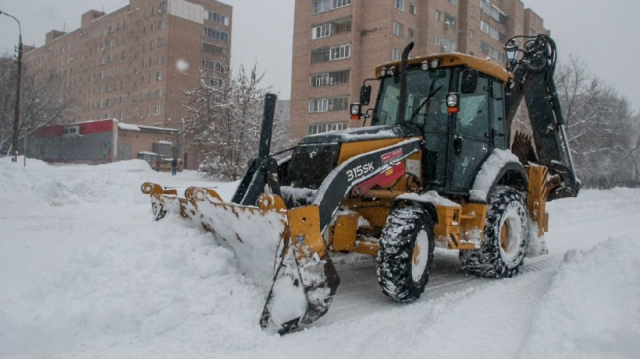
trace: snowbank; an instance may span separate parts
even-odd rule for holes
[[[572,250],[566,253],[564,261],[547,293],[540,302],[532,324],[530,337],[523,349],[522,358],[633,358],[640,354],[640,243],[638,235],[604,241],[588,251]]]
[[[0,158],[0,326],[0,358],[287,358],[419,357],[427,355],[436,358],[632,358],[637,356],[640,318],[640,241],[640,190],[583,191],[577,199],[552,202],[548,208],[552,220],[546,237],[551,255],[525,261],[522,274],[507,280],[485,280],[462,274],[456,252],[438,250],[427,291],[417,303],[402,306],[386,300],[377,287],[375,260],[346,263],[338,270],[343,280],[329,313],[309,329],[283,337],[265,335],[257,324],[268,291],[241,275],[233,252],[216,244],[211,235],[187,221],[171,216],[153,223],[148,198],[140,193],[141,182],[150,181],[181,188],[193,185],[215,187],[228,200],[238,183],[222,184],[204,180],[191,170],[174,175],[145,169],[136,160],[100,166],[52,166],[29,159],[25,168]]]

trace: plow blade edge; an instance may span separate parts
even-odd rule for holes
[[[278,195],[265,194],[261,195],[256,206],[241,205],[222,201],[219,195],[212,189],[191,187],[184,191],[184,198],[179,198],[176,190],[163,190],[161,186],[145,182],[142,189],[144,193],[150,195],[155,219],[160,220],[168,213],[178,214],[200,224],[206,230],[212,233],[218,243],[233,250],[240,271],[269,292],[260,320],[260,325],[266,332],[283,334],[294,330],[302,324],[311,324],[327,312],[339,284],[339,277],[329,256],[326,244],[321,234],[320,211],[317,205],[287,209],[282,199]]]
[[[301,324],[310,324],[318,319],[327,312],[339,284],[339,278],[335,268],[328,254],[326,244],[320,233],[320,219],[318,205],[292,209],[288,211],[289,230],[278,251],[278,262],[272,286],[262,313],[260,323],[262,328],[269,333],[285,334],[295,329]]]

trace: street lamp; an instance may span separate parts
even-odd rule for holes
[[[6,13],[7,12],[0,11],[0,15],[5,15],[13,19],[18,23],[19,29],[19,40],[17,50],[17,75],[16,96],[15,111],[13,129],[12,145],[13,153],[13,157],[12,161],[17,162],[19,131],[20,110],[21,96],[21,82],[23,45],[21,31],[21,25],[18,19],[11,15]]]

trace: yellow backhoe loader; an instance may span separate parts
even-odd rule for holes
[[[507,42],[508,65],[505,69],[490,61],[457,53],[408,58],[414,44],[409,44],[398,61],[377,66],[375,78],[364,82],[359,102],[350,105],[351,118],[364,120],[370,126],[309,136],[300,141],[286,160],[277,161],[268,153],[276,96],[266,96],[259,157],[253,160],[230,203],[223,201],[213,189],[191,187],[182,193],[145,182],[141,190],[150,196],[156,221],[172,212],[197,222],[235,252],[241,271],[265,278],[272,285],[259,323],[267,332],[283,334],[316,320],[328,311],[340,280],[329,253],[355,252],[377,257],[378,282],[383,293],[398,302],[410,302],[419,298],[427,284],[434,259],[434,246],[458,250],[462,267],[474,275],[497,278],[509,277],[517,273],[528,250],[543,251],[540,238],[548,229],[547,201],[577,196],[580,185],[573,164],[553,79],[556,60],[556,45],[548,36],[516,37]],[[523,96],[528,107],[532,136],[517,133],[511,141],[511,124]],[[371,87],[367,81],[379,81],[378,97],[372,109],[363,111],[370,101]]]

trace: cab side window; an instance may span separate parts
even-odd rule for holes
[[[460,111],[458,117],[457,129],[459,134],[479,138],[484,138],[489,131],[489,79],[483,76],[479,76],[475,93],[467,94],[462,94],[460,100]]]

